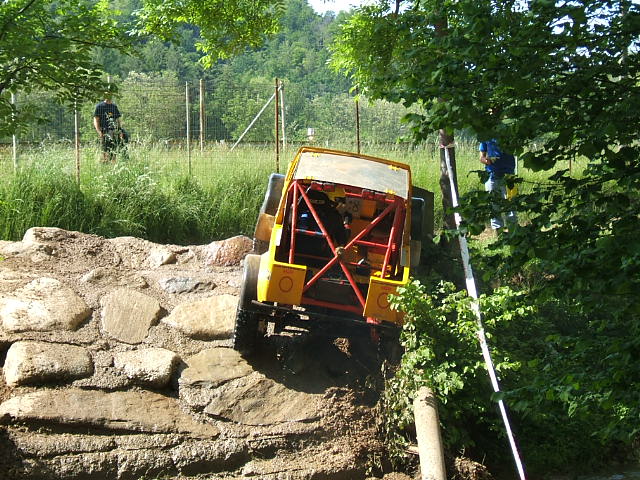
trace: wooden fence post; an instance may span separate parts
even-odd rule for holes
[[[12,136],[12,156],[14,171],[17,171],[18,165],[17,144],[18,146],[17,137],[14,132]],[[16,94],[12,92],[11,95],[11,103],[15,110],[16,106]],[[13,118],[15,121],[15,113],[13,113]]]
[[[199,115],[200,139],[200,152],[202,153],[204,152],[205,134],[205,99],[205,95],[204,80],[200,78],[199,85],[199,102],[200,106]]]
[[[280,109],[279,100],[279,81],[277,77],[275,80],[275,153],[276,169],[276,173],[279,173],[279,127],[280,129],[279,120],[279,107]]]
[[[186,144],[188,163],[188,173],[190,177],[192,172],[191,159],[191,151],[190,138],[191,134],[190,127],[190,109],[189,90],[189,86],[188,82],[185,82],[185,96],[186,118]]]

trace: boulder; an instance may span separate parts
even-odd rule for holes
[[[13,386],[26,384],[43,383],[54,381],[70,381],[77,378],[89,377],[93,372],[93,361],[85,348],[67,344],[57,344],[33,341],[20,341],[11,345],[7,353],[4,368],[4,374],[7,385]]]
[[[165,387],[169,382],[175,365],[179,357],[172,351],[160,348],[147,348],[136,350],[116,353],[114,357],[114,366],[128,377],[138,383],[155,387]]]
[[[182,386],[193,386],[214,387],[222,384],[234,379],[243,377],[252,373],[253,369],[250,364],[246,362],[238,352],[229,348],[220,347],[205,350],[185,360],[187,367],[182,373],[178,383]]]
[[[84,301],[74,291],[55,279],[44,277],[32,281],[9,296],[0,296],[0,322],[5,330],[11,332],[38,331],[74,330],[91,314],[91,310]]]
[[[226,266],[239,265],[244,258],[253,248],[253,241],[249,238],[245,236],[235,236],[228,239],[214,242],[205,247],[205,264],[208,266]]]
[[[146,337],[151,326],[155,324],[162,312],[162,308],[157,300],[135,290],[126,288],[119,288],[101,298],[102,316],[102,328],[105,333],[114,338],[125,343],[134,344],[140,343]]]
[[[126,273],[118,272],[113,269],[109,269],[104,267],[98,267],[89,271],[80,277],[80,281],[84,283],[95,284],[102,284],[124,286],[131,288],[143,289],[149,286],[146,280],[139,273]]]
[[[182,433],[194,436],[211,438],[219,435],[218,427],[197,422],[194,418],[182,411],[176,400],[156,393],[135,391],[109,392],[72,388],[63,390],[40,390],[13,397],[0,405],[0,422],[5,424],[15,422],[42,424],[46,423],[73,426],[93,426],[110,430],[155,433]]]
[[[233,295],[225,294],[210,297],[196,301],[183,303],[177,306],[162,322],[181,331],[189,337],[203,339],[218,339],[229,338],[233,331],[238,298]]]
[[[205,413],[246,425],[270,425],[291,422],[308,422],[319,419],[321,415],[320,403],[322,399],[322,395],[293,390],[280,383],[256,373],[240,380],[226,385],[217,391],[211,402],[205,409]]]
[[[217,286],[214,282],[207,280],[200,280],[189,277],[171,277],[169,278],[164,278],[159,280],[158,283],[161,288],[168,293],[177,294],[212,291]]]

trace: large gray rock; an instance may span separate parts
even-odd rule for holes
[[[214,282],[207,280],[200,280],[189,277],[172,277],[168,278],[159,279],[158,281],[159,286],[168,293],[177,294],[199,292],[203,292],[212,290],[217,287]]]
[[[240,380],[226,385],[217,391],[215,396],[205,409],[205,413],[247,425],[270,425],[289,422],[307,422],[319,419],[321,415],[320,404],[323,395],[293,390],[260,374],[256,373]]]
[[[120,370],[129,378],[140,384],[156,387],[161,387],[166,386],[169,382],[176,363],[179,357],[172,351],[160,348],[149,348],[143,349],[116,353],[114,357],[114,364],[116,369]]]
[[[11,398],[0,405],[0,421],[4,424],[15,421],[40,424],[44,422],[62,425],[75,425],[94,426],[107,429],[156,433],[183,433],[198,437],[215,437],[219,435],[219,429],[213,425],[200,423],[180,409],[178,402],[174,399],[150,392],[139,392],[133,391],[108,393],[99,391],[84,390],[72,388],[65,390],[40,390]]]
[[[232,335],[236,310],[238,302],[238,297],[227,294],[209,297],[198,301],[184,303],[177,306],[162,322],[181,331],[192,338],[207,339],[217,339],[228,338]]]
[[[253,248],[253,241],[249,238],[245,236],[235,236],[228,239],[214,242],[205,247],[205,264],[209,266],[224,266],[239,265],[244,258]]]
[[[253,372],[253,368],[242,357],[237,351],[229,348],[220,347],[205,350],[185,360],[187,367],[182,373],[178,383],[182,386],[199,386],[214,387],[234,379],[248,375]]]
[[[84,301],[74,291],[57,280],[52,278],[43,277],[32,281],[9,296],[0,296],[0,321],[5,330],[11,332],[39,331],[74,330],[91,314],[91,310]]]
[[[140,343],[147,335],[151,326],[155,324],[162,311],[160,304],[156,299],[131,289],[125,288],[120,288],[106,295],[101,299],[102,315],[102,329],[110,336],[120,341],[131,344]]]
[[[114,285],[137,289],[143,289],[149,286],[146,280],[139,273],[123,272],[114,269],[110,269],[103,267],[98,267],[89,271],[80,277],[80,282],[91,284],[105,284],[110,286]]]
[[[22,341],[12,344],[7,353],[4,368],[4,375],[7,384],[12,386],[26,384],[42,383],[54,381],[66,381],[89,376],[93,373],[93,362],[87,350],[82,347],[66,344],[56,344],[32,341]]]

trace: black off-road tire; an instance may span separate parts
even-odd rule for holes
[[[246,356],[252,354],[256,347],[258,339],[258,320],[254,312],[238,309],[236,315],[233,342],[233,348],[237,351]]]
[[[254,350],[258,341],[259,325],[258,315],[252,305],[252,301],[257,299],[257,282],[260,260],[260,255],[246,255],[241,290],[236,315],[233,339],[233,348],[244,355],[250,355]]]

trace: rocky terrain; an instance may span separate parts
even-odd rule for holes
[[[20,242],[0,242],[0,408],[0,479],[116,479],[165,478],[356,479],[370,477],[384,463],[384,451],[376,435],[376,392],[371,386],[380,366],[350,354],[348,343],[329,339],[272,335],[257,356],[245,360],[231,348],[231,336],[244,255],[251,249],[251,240],[241,236],[203,246],[160,245],[130,237],[110,239],[52,228],[32,228]],[[392,478],[408,478],[394,473]]]

